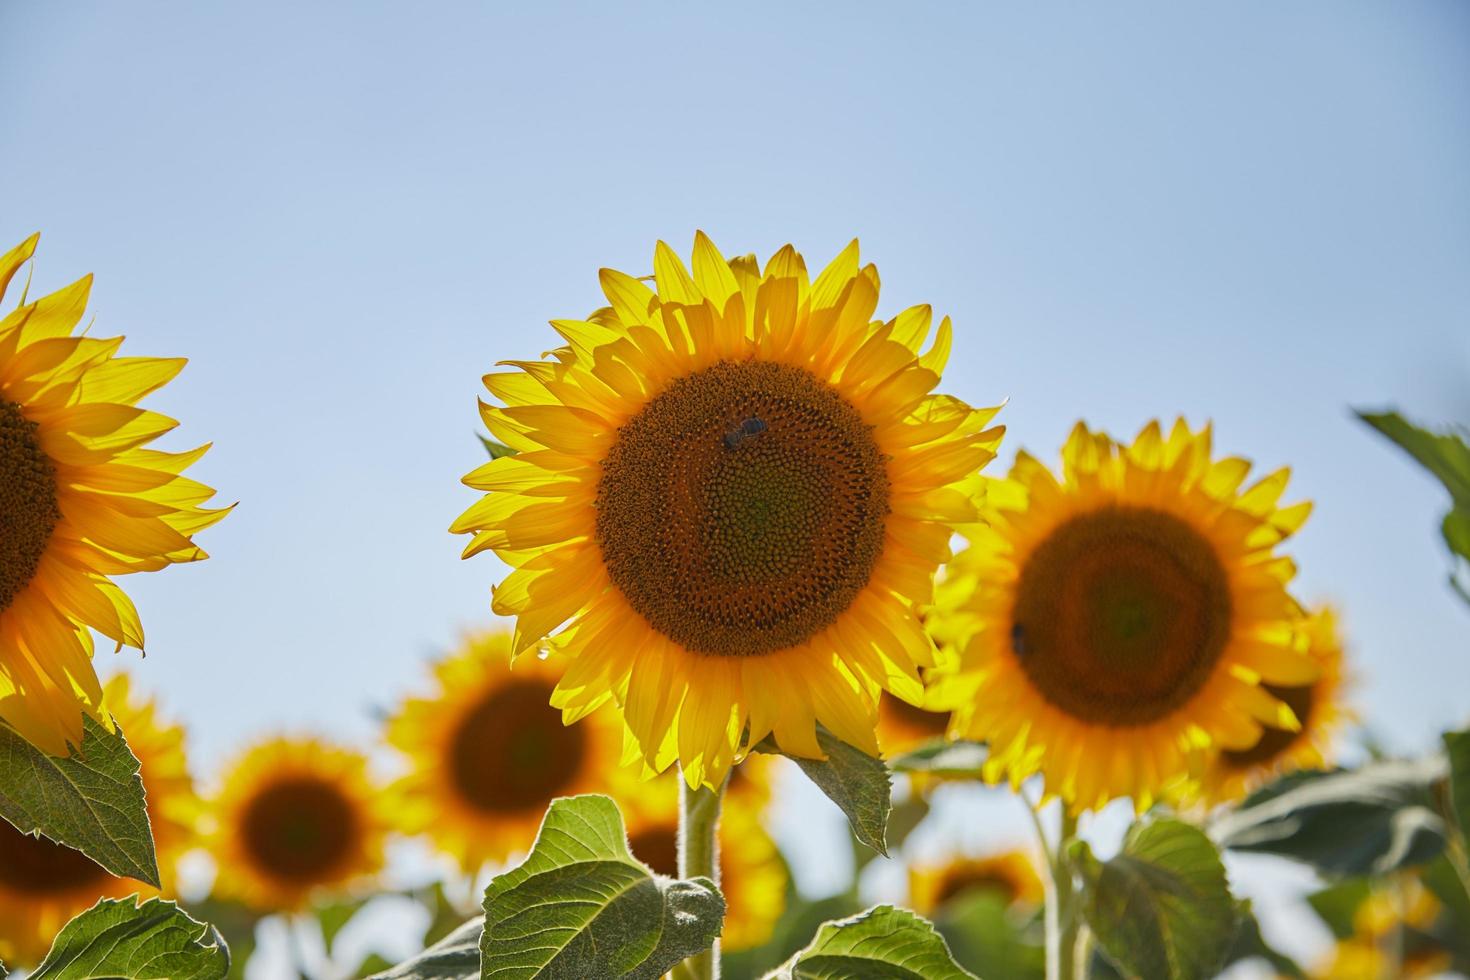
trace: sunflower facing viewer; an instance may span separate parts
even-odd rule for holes
[[[462,651],[434,665],[438,689],[431,697],[407,699],[387,725],[387,741],[407,756],[411,769],[391,787],[395,828],[407,834],[425,834],[457,860],[464,871],[474,873],[487,861],[501,860],[530,849],[549,803],[557,797],[611,791],[618,775],[623,726],[601,712],[582,726],[564,726],[561,713],[549,703],[560,670],[533,655],[511,664],[509,632],[490,631],[468,639]]]
[[[1002,430],[986,427],[994,414],[933,393],[950,349],[951,325],[942,321],[929,346],[931,310],[916,306],[885,323],[872,321],[880,287],[876,267],[860,265],[855,241],[812,282],[802,257],[787,245],[760,270],[752,255],[728,261],[699,233],[690,271],[665,243],[655,247],[653,284],[608,269],[600,274],[609,305],[584,320],[552,321],[565,343],[541,361],[510,361],[511,370],[484,378],[496,403],[481,406],[491,433],[517,452],[472,471],[463,482],[486,493],[451,526],[474,536],[463,554],[493,551],[515,569],[495,591],[493,609],[517,618],[515,650],[518,656],[550,633],[555,650],[571,661],[553,699],[574,721],[611,700],[621,709],[646,764],[659,772],[677,760],[691,786],[720,784],[734,759],[770,732],[787,752],[818,758],[817,722],[852,744],[876,754],[874,703],[881,688],[913,702],[922,697],[918,668],[932,663],[932,649],[913,607],[929,599],[934,569],[948,557],[952,527],[976,517],[968,485],[994,453]]]
[[[313,894],[346,892],[380,872],[387,827],[381,813],[377,787],[368,775],[366,758],[358,752],[313,739],[277,737],[257,744],[244,751],[226,770],[210,808],[214,820],[208,846],[218,868],[215,892],[263,911],[293,911],[305,905]]]
[[[0,819],[0,960],[9,967],[33,967],[46,954],[55,935],[72,917],[91,907],[99,898],[157,894],[155,889],[137,880],[116,877],[79,852],[45,839],[23,834],[7,822]],[[186,761],[183,728],[159,717],[154,701],[133,694],[128,675],[117,675],[103,689],[104,705],[121,728],[139,764],[164,895],[173,887],[178,859],[196,842],[199,803]]]
[[[81,742],[84,712],[107,724],[101,687],[91,662],[93,629],[122,646],[143,647],[143,631],[135,607],[111,577],[206,558],[191,536],[221,519],[227,510],[203,508],[215,491],[180,474],[208,448],[168,454],[143,447],[178,424],[170,418],[135,407],[138,401],[176,376],[185,360],[115,356],[123,339],[72,335],[84,313],[92,279],[88,275],[64,289],[18,307],[0,320],[0,718],[47,752],[63,756]],[[21,266],[33,255],[38,235],[0,256],[0,299]]]
[[[1212,459],[1210,429],[1193,432],[1181,419],[1165,437],[1156,421],[1146,426],[1131,445],[1121,445],[1078,424],[1064,447],[1062,480],[1022,452],[1007,480],[991,483],[986,508],[989,526],[975,529],[973,546],[955,560],[975,586],[961,609],[979,623],[978,631],[936,681],[936,702],[956,711],[951,733],[991,743],[988,778],[1009,777],[1014,784],[1041,772],[1047,796],[1060,796],[1075,810],[1100,807],[1114,797],[1131,797],[1141,810],[1187,771],[1197,749],[1248,749],[1261,738],[1263,724],[1294,731],[1299,726],[1290,709],[1261,685],[1298,686],[1314,682],[1321,670],[1300,644],[1301,610],[1285,589],[1295,567],[1274,548],[1306,520],[1309,504],[1277,507],[1288,473],[1277,470],[1242,492],[1250,464],[1239,458]]]

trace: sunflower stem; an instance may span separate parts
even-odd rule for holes
[[[678,867],[680,879],[705,877],[720,885],[718,825],[725,782],[716,790],[703,786],[691,788],[681,773],[680,790]],[[719,942],[717,938],[711,948],[679,964],[672,973],[675,980],[719,980]]]
[[[1059,834],[1054,848],[1048,844],[1045,834],[1041,832],[1043,850],[1047,857],[1047,874],[1044,879],[1046,891],[1045,923],[1046,943],[1046,980],[1086,980],[1087,966],[1077,962],[1079,921],[1073,875],[1067,853],[1067,845],[1077,834],[1077,820],[1062,802]],[[1037,826],[1041,830],[1039,816]]]

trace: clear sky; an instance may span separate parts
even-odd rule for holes
[[[1462,1],[1072,5],[657,5],[324,4],[9,3],[0,4],[0,246],[43,231],[34,285],[47,291],[93,270],[96,333],[128,335],[124,353],[189,356],[191,367],[150,404],[184,422],[171,446],[216,443],[196,472],[240,508],[203,539],[210,562],[124,582],[143,612],[150,654],[133,672],[188,720],[205,771],[244,739],[279,726],[371,738],[371,710],[423,680],[423,659],[487,618],[493,559],[461,562],[447,523],[475,497],[457,479],[480,460],[475,405],[481,375],[500,359],[533,357],[556,342],[545,322],[599,306],[598,266],[647,274],[657,237],[685,250],[699,227],[727,252],[768,252],[790,240],[818,266],[855,235],[884,276],[883,316],[922,301],[955,318],[956,338],[944,389],[981,404],[1008,397],[1005,462],[1022,445],[1050,459],[1077,417],[1129,436],[1153,415],[1215,420],[1217,447],[1295,471],[1290,497],[1312,497],[1318,508],[1294,546],[1302,596],[1338,603],[1349,631],[1366,720],[1394,748],[1421,748],[1470,710],[1470,610],[1448,593],[1437,523],[1446,503],[1439,488],[1349,415],[1349,406],[1399,405],[1421,419],[1470,421],[1470,14]]]

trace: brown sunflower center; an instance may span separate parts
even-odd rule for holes
[[[677,828],[671,824],[661,824],[645,828],[631,835],[629,839],[630,848],[636,858],[645,864],[656,874],[672,877],[678,877],[678,855]]]
[[[935,897],[936,905],[942,905],[969,891],[988,890],[1001,896],[1007,903],[1014,902],[1019,896],[1018,884],[1009,877],[993,868],[962,866],[951,869],[944,874]]]
[[[571,786],[584,762],[587,749],[585,725],[564,726],[560,711],[549,705],[553,685],[536,679],[518,679],[498,688],[465,715],[454,734],[449,752],[452,783],[465,802],[478,810],[497,813],[540,809]]]
[[[1248,749],[1240,750],[1224,750],[1221,754],[1224,763],[1232,768],[1242,769],[1273,761],[1301,738],[1309,723],[1309,718],[1313,703],[1313,689],[1310,685],[1299,687],[1281,687],[1262,683],[1262,687],[1270,694],[1291,708],[1302,726],[1302,731],[1293,732],[1275,728],[1263,728],[1262,735],[1255,745]]]
[[[622,426],[604,461],[597,499],[597,535],[609,576],[637,612],[662,634],[690,651],[727,656],[761,655],[797,645],[832,624],[865,586],[883,548],[889,491],[884,457],[858,411],[827,384],[803,369],[769,362],[723,362],[677,380]]]
[[[46,839],[24,834],[4,820],[0,820],[0,887],[37,895],[58,894],[82,888],[100,887],[112,877],[106,870],[79,852]]]
[[[0,398],[0,610],[4,610],[30,582],[45,551],[55,525],[60,520],[54,471],[51,461],[40,447],[36,423],[27,419],[16,404]]]
[[[319,779],[303,776],[282,780],[262,790],[247,807],[243,819],[243,836],[245,848],[262,870],[273,877],[291,882],[308,883],[324,879],[347,858],[359,834],[359,821],[356,808],[338,787]]]
[[[1185,703],[1209,678],[1229,639],[1232,607],[1228,578],[1211,544],[1183,520],[1161,511],[1121,506],[1074,517],[1054,530],[1023,564],[1012,614],[1011,647],[1028,678],[1048,701],[1076,719],[1110,726],[1135,726],[1153,722]]]
[[[941,736],[946,733],[950,714],[929,711],[911,704],[895,696],[884,696],[882,709],[907,729],[926,735]]]

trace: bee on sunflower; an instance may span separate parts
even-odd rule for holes
[[[117,357],[123,337],[97,338],[74,333],[84,313],[92,279],[88,276],[54,293],[19,305],[0,320],[0,718],[41,749],[62,756],[81,743],[84,712],[109,725],[101,685],[92,664],[92,629],[122,646],[143,647],[144,635],[136,608],[111,577],[207,558],[192,536],[220,520],[229,510],[203,507],[215,491],[180,474],[209,448],[168,454],[145,447],[178,424],[173,419],[136,407],[137,402],[172,379],[184,367],[184,359]],[[38,235],[0,256],[0,299],[36,247]]]
[[[157,889],[136,880],[116,877],[79,852],[46,839],[22,833],[0,819],[0,961],[11,967],[33,967],[47,952],[55,935],[70,919],[104,898],[159,894]],[[184,729],[160,715],[155,700],[137,695],[126,674],[118,674],[104,685],[102,705],[122,728],[139,765],[164,894],[170,893],[176,878],[178,860],[196,843],[200,805],[187,764]]]
[[[510,632],[491,629],[466,638],[460,651],[433,666],[437,689],[429,696],[406,699],[386,724],[386,741],[406,757],[410,770],[390,787],[394,828],[408,835],[427,835],[468,874],[530,848],[547,806],[557,797],[612,791],[619,783],[623,729],[616,719],[599,712],[584,725],[565,726],[560,711],[549,704],[560,667],[536,656],[521,657],[512,668]]]
[[[1007,905],[1021,905],[1039,907],[1044,897],[1044,887],[1030,857],[1024,851],[1012,850],[979,857],[955,856],[943,861],[930,863],[916,862],[909,867],[909,897],[911,908],[931,919],[943,906],[969,894],[988,891],[1001,897]]]
[[[315,895],[347,892],[370,882],[381,871],[388,824],[380,809],[379,790],[368,773],[367,759],[359,752],[310,738],[275,737],[249,747],[228,766],[208,807],[213,821],[206,843],[218,869],[214,893],[268,913],[298,911]]]
[[[759,268],[753,255],[727,260],[699,233],[690,268],[663,242],[654,251],[652,284],[610,269],[600,274],[608,305],[583,320],[552,321],[564,344],[539,361],[516,361],[483,379],[495,402],[481,406],[490,433],[516,452],[476,468],[463,482],[485,493],[450,528],[473,535],[464,556],[492,550],[514,569],[494,593],[493,610],[516,618],[515,653],[519,655],[545,639],[568,665],[552,699],[574,721],[611,702],[620,708],[646,766],[660,772],[677,760],[690,786],[720,787],[732,763],[770,733],[786,752],[820,759],[816,725],[875,755],[875,701],[881,689],[915,703],[923,698],[919,669],[934,662],[932,647],[915,610],[931,595],[933,572],[947,557],[953,527],[976,519],[975,475],[994,455],[1003,430],[989,425],[996,409],[977,409],[934,391],[949,352],[952,329],[946,318],[934,332],[929,307],[914,307],[885,322],[873,320],[880,284],[875,266],[861,266],[855,241],[812,281],[802,257],[788,245]]]
[[[1310,504],[1279,505],[1289,474],[1281,469],[1242,490],[1251,465],[1241,458],[1213,458],[1210,428],[1194,431],[1180,419],[1167,434],[1153,421],[1127,446],[1077,424],[1063,450],[1061,479],[1023,451],[1006,480],[990,483],[985,508],[988,525],[973,529],[973,543],[954,563],[974,588],[960,597],[960,611],[979,625],[957,657],[934,677],[934,703],[954,710],[951,734],[989,742],[988,779],[1008,777],[1014,786],[1040,772],[1046,796],[1060,796],[1074,813],[1126,796],[1143,810],[1191,770],[1198,753],[1211,749],[1246,750],[1259,743],[1264,726],[1297,732],[1300,720],[1272,690],[1313,684],[1322,670],[1300,641],[1304,612],[1287,591],[1295,565],[1275,549],[1306,520]]]

